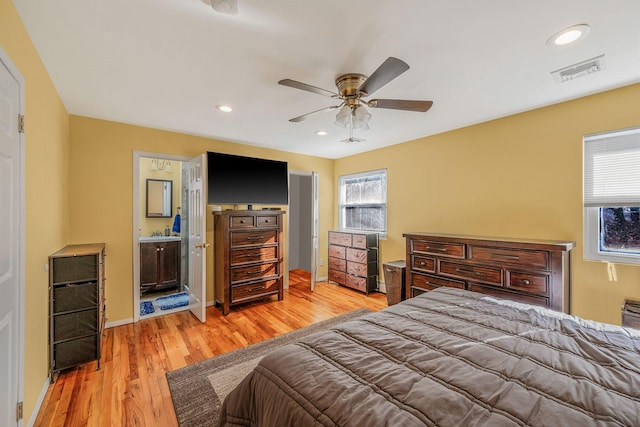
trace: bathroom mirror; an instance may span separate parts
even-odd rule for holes
[[[172,181],[170,180],[146,179],[146,218],[168,218],[172,217]]]

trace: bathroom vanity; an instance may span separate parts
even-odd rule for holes
[[[180,284],[181,270],[181,238],[178,236],[166,236],[162,237],[142,237],[139,239],[140,243],[140,288],[142,294],[174,288],[179,288]]]

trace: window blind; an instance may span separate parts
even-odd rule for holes
[[[584,136],[584,207],[607,207],[640,206],[640,127],[618,131]]]

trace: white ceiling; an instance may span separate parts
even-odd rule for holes
[[[640,81],[640,0],[545,0],[529,1],[501,0],[395,0],[239,0],[238,15],[219,14],[201,0],[13,0],[69,113],[329,158],[338,158],[611,89]],[[333,99],[276,84],[285,77],[335,92],[334,77],[347,71],[369,75],[390,55],[406,61],[412,68],[376,92],[373,98],[421,99],[434,100],[434,106],[426,113],[371,109],[370,130],[354,135],[367,141],[356,144],[341,143],[348,132],[333,124],[335,111],[317,115],[297,124],[288,119],[335,104]],[[604,54],[607,70],[558,85],[549,72]],[[590,35],[572,46],[551,49],[545,42],[554,32],[582,22],[591,25]],[[235,111],[224,114],[213,107],[228,103]],[[328,130],[328,136],[315,136],[315,130]]]

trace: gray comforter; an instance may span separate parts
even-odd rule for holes
[[[343,324],[331,330],[313,335],[273,352],[262,361],[224,401],[221,417],[222,426],[419,426],[640,426],[640,335],[630,330],[588,321],[540,308],[498,300],[479,294],[448,288],[441,288],[381,311]]]

